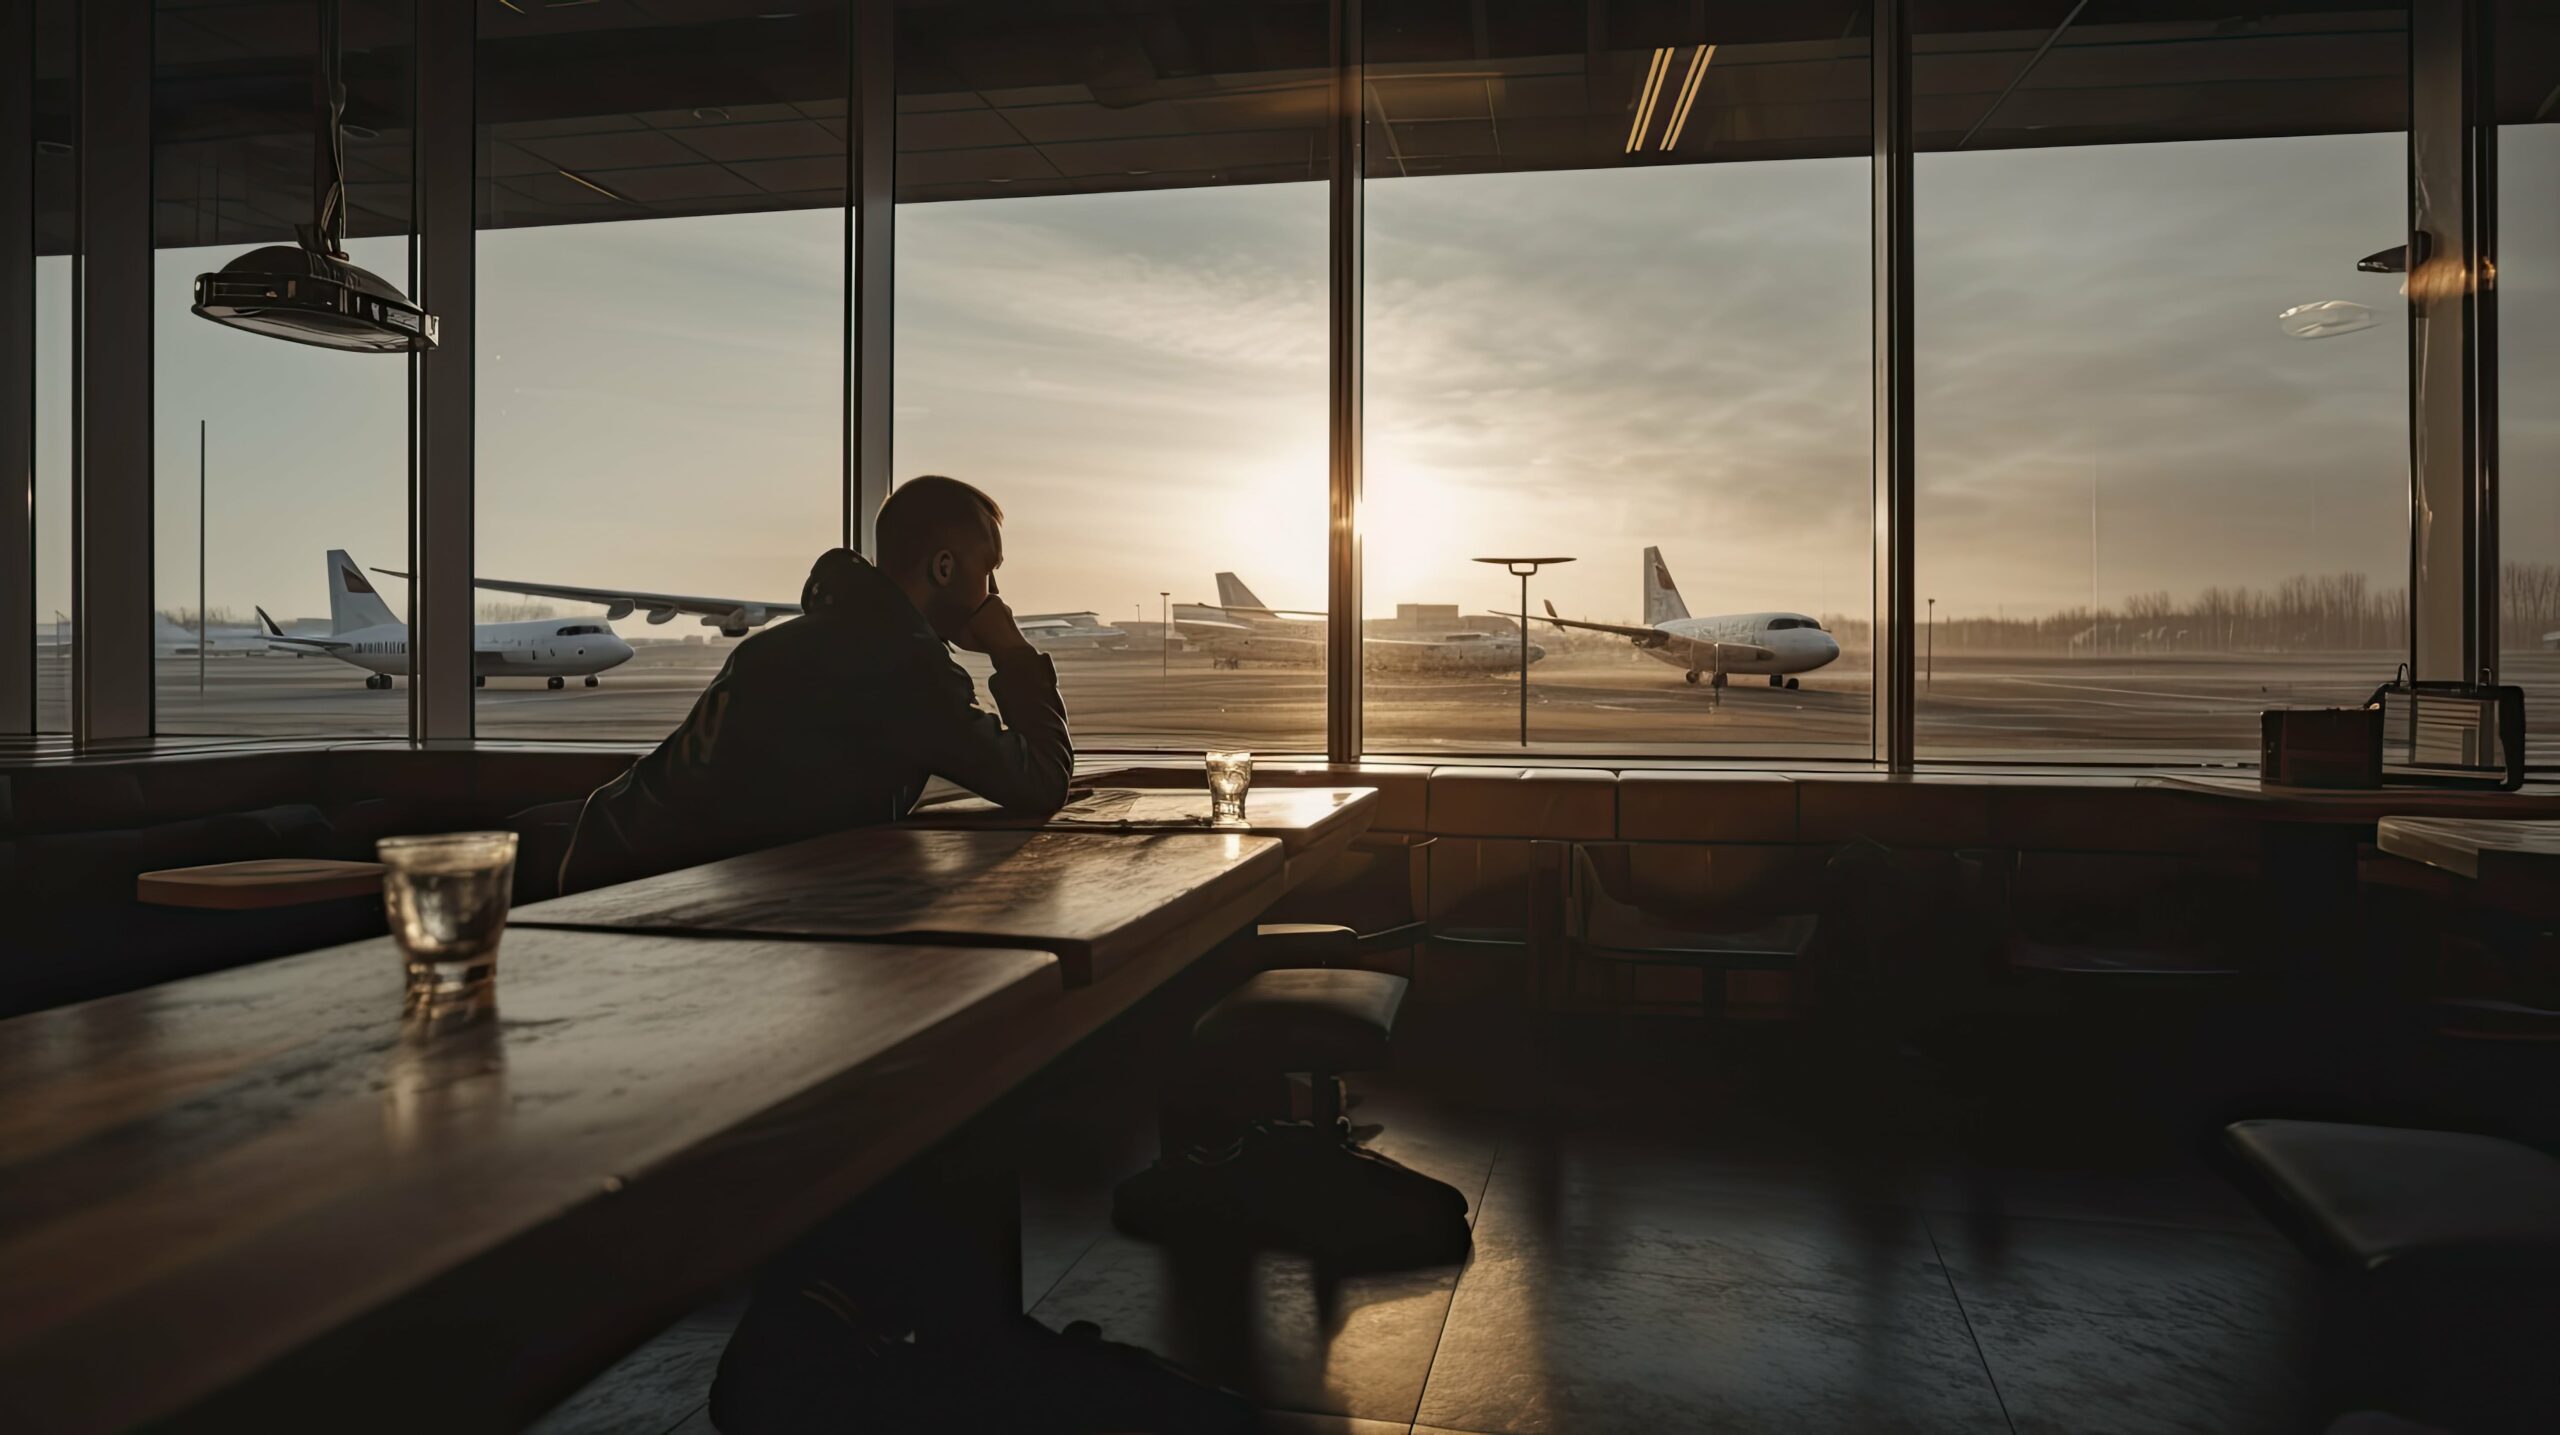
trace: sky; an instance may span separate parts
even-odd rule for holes
[[[2392,583],[2405,568],[2406,346],[2394,279],[2352,270],[2399,233],[2404,140],[2372,135],[1921,156],[1916,164],[1922,588],[1947,616],[2043,613],[2088,602],[2094,576],[2100,599],[2347,570]],[[1659,543],[1695,611],[1864,612],[1870,563],[1867,166],[1857,159],[1371,181],[1366,196],[1367,609],[1381,615],[1402,600],[1507,609],[1517,589],[1468,558],[1524,548],[1576,556],[1535,586],[1569,615],[1633,617],[1638,550]],[[914,205],[900,212],[895,468],[979,482],[1009,509],[1006,591],[1018,608],[1152,618],[1160,592],[1195,601],[1230,567],[1278,606],[1324,606],[1324,190],[1312,184]],[[479,570],[487,576],[786,600],[839,529],[843,217],[822,211],[492,231],[480,241]],[[208,421],[209,595],[215,608],[325,614],[324,550],[400,567],[406,426],[400,362],[300,348],[223,329],[186,313],[188,282],[232,250],[164,251],[156,365],[161,603],[194,604],[197,419]],[[2503,164],[2508,556],[2560,561],[2560,417],[2544,402],[2560,372],[2560,182],[2560,125],[2509,130]],[[39,605],[67,608],[64,274],[40,270],[42,330]],[[2373,306],[2376,328],[2309,342],[2283,336],[2278,312],[2328,298]],[[371,240],[355,258],[406,285],[405,245]]]

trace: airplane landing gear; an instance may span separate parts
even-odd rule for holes
[[[1701,674],[1693,670],[1684,673],[1684,679],[1687,684],[1694,686],[1700,681]]]
[[[554,676],[547,680],[547,689],[555,691],[562,690],[565,686],[564,677]]]
[[[1788,685],[1783,677],[1773,674],[1769,679],[1769,686],[1774,689],[1782,689]]]
[[[599,680],[597,676],[592,674],[585,677],[583,685],[587,688],[593,689],[599,687]]]
[[[475,688],[485,688],[487,679],[485,675],[475,675],[474,682]]]
[[[393,685],[388,674],[372,674],[367,677],[365,685],[368,690],[381,690],[388,689]]]
[[[1790,677],[1785,680],[1785,688],[1790,691],[1794,691],[1799,689],[1799,682],[1796,678]]]

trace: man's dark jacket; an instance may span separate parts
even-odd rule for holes
[[[804,616],[759,632],[739,644],[678,729],[628,772],[589,796],[562,870],[563,890],[583,890],[846,828],[893,821],[907,814],[930,777],[941,776],[1009,809],[1046,814],[1064,804],[1074,756],[1051,659],[1025,650],[1000,664],[989,682],[1002,718],[977,706],[973,682],[901,589],[849,549],[822,554],[803,589]]]

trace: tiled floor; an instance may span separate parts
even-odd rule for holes
[[[1344,1276],[1288,1254],[1199,1262],[1121,1236],[1108,1225],[1108,1185],[1150,1154],[1144,1083],[1104,1073],[1061,1101],[1025,1177],[1026,1305],[1046,1324],[1084,1319],[1262,1399],[1292,1435],[1605,1435],[1675,1431],[2283,1432],[2301,1428],[2294,1340],[2305,1324],[2306,1267],[2223,1183],[2185,1159],[2128,1137],[2124,1150],[2062,1170],[1975,1149],[1981,1141],[1917,1066],[1845,1077],[1802,1055],[1701,1054],[1695,1030],[1556,1053],[1533,1037],[1502,1041],[1438,1026],[1409,1040],[1405,1071],[1361,1081],[1355,1120],[1382,1126],[1374,1146],[1466,1191],[1476,1214],[1476,1249],[1464,1266]],[[709,1432],[702,1401],[733,1303],[684,1321],[549,1416],[542,1432]]]

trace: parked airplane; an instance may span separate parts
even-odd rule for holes
[[[1685,670],[1686,681],[1694,685],[1705,675],[1716,688],[1725,687],[1728,674],[1768,675],[1770,687],[1797,688],[1795,675],[1821,668],[1839,657],[1838,642],[1813,618],[1799,613],[1773,612],[1691,617],[1656,546],[1643,550],[1642,598],[1645,627],[1561,619],[1549,601],[1544,620],[1558,627],[1612,633],[1629,638],[1638,649]]]
[[[618,621],[643,610],[650,625],[666,624],[680,614],[697,615],[702,626],[716,628],[725,638],[739,638],[775,619],[800,615],[803,609],[795,602],[772,602],[477,578],[474,585],[480,589],[604,605],[606,621]],[[1125,629],[1102,623],[1097,612],[1074,612],[1016,615],[1017,625],[1034,647],[1046,650],[1114,649],[1126,647],[1128,635]],[[376,568],[378,572],[405,579],[405,572]]]
[[[1218,604],[1179,604],[1173,612],[1175,626],[1190,646],[1209,655],[1216,666],[1238,668],[1245,662],[1322,665],[1328,652],[1324,613],[1274,609],[1261,602],[1233,571],[1217,573]],[[1517,635],[1465,630],[1431,638],[1364,637],[1365,660],[1372,670],[1415,672],[1492,672],[1517,670],[1523,650]],[[1542,646],[1527,644],[1528,661],[1544,658]]]
[[[408,626],[397,618],[344,550],[330,550],[328,558],[332,632],[326,637],[287,636],[263,608],[256,609],[269,645],[319,653],[367,670],[366,687],[387,690],[394,676],[411,673]],[[545,677],[551,690],[563,688],[567,677],[582,677],[586,687],[598,686],[597,674],[631,659],[633,649],[597,620],[541,620],[476,624],[473,631],[475,684],[484,684],[489,676]]]

